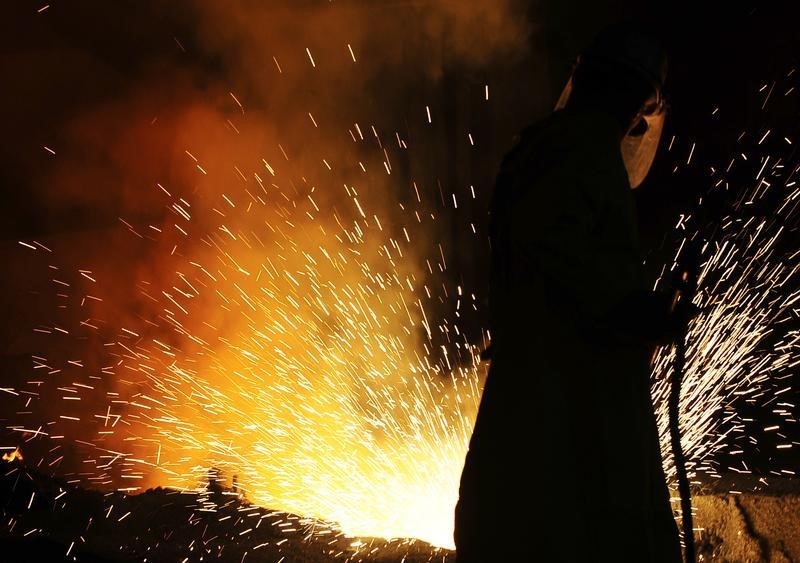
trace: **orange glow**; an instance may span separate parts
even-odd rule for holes
[[[8,462],[12,462],[16,460],[21,461],[24,459],[18,447],[14,451],[8,452],[2,455],[2,460]]]
[[[332,522],[349,535],[423,539],[438,546],[452,547],[452,523],[460,473],[479,398],[482,376],[477,347],[461,341],[437,360],[431,334],[459,330],[427,311],[443,281],[440,251],[426,239],[434,228],[421,207],[397,211],[380,196],[394,189],[383,150],[366,151],[354,140],[367,174],[329,155],[331,165],[300,177],[292,170],[310,167],[308,154],[293,154],[244,122],[231,129],[229,116],[199,105],[187,109],[155,131],[129,130],[124,147],[170,137],[172,184],[158,182],[135,197],[135,210],[145,202],[165,211],[161,219],[124,216],[109,235],[69,241],[68,251],[86,253],[82,261],[61,263],[57,242],[46,260],[59,265],[50,275],[71,306],[42,335],[41,370],[70,378],[73,383],[59,388],[59,411],[46,432],[73,440],[87,461],[81,468],[87,486],[138,491],[155,485],[198,490],[211,466],[237,478],[238,489],[254,503]],[[164,160],[162,154],[143,147],[135,156],[146,171]]]

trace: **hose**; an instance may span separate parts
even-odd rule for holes
[[[680,410],[679,406],[682,381],[685,373],[686,356],[688,335],[688,322],[676,341],[671,385],[668,404],[669,432],[680,497],[682,530],[683,534],[685,563],[696,563],[691,500],[691,491],[686,466],[686,459],[682,449],[679,419]],[[699,253],[692,244],[690,248],[685,248],[678,272],[680,276],[676,285],[678,286],[673,303],[673,308],[682,300],[687,300],[690,304],[696,290]]]

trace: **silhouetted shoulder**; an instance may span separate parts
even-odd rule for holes
[[[503,185],[513,193],[522,188],[517,183],[524,178],[528,184],[536,178],[552,172],[570,176],[595,173],[600,170],[607,170],[610,166],[616,169],[622,165],[619,149],[619,129],[612,117],[596,112],[581,112],[557,111],[521,130],[515,145],[504,158],[497,180],[498,186]]]

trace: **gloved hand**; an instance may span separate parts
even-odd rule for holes
[[[675,343],[684,335],[690,321],[700,313],[699,308],[687,299],[681,299],[673,307],[674,295],[664,292],[641,291],[629,294],[601,320],[601,327],[622,339],[653,345],[667,345]]]

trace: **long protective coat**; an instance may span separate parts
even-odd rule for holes
[[[492,359],[462,475],[455,517],[455,539],[458,563],[501,563],[506,561],[680,563],[680,546],[661,463],[658,436],[649,391],[648,345],[629,336],[635,327],[617,327],[613,312],[628,294],[644,291],[633,198],[619,150],[620,128],[612,118],[601,113],[559,111],[524,131],[517,146],[506,156],[497,179],[491,212],[492,266],[490,296]]]

